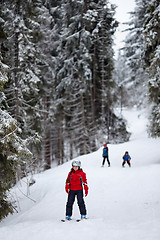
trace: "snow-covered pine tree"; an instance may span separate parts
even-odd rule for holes
[[[51,134],[54,115],[54,108],[53,104],[54,94],[55,89],[53,88],[55,76],[54,78],[54,71],[55,59],[52,55],[53,50],[55,45],[54,39],[55,35],[55,31],[52,28],[53,23],[52,12],[52,7],[49,1],[45,1],[43,5],[41,3],[40,9],[38,13],[37,20],[40,25],[40,33],[41,37],[37,43],[40,53],[41,51],[40,57],[38,57],[40,63],[39,67],[40,71],[40,75],[39,77],[41,81],[41,85],[39,87],[39,96],[43,111],[41,114],[41,118],[43,119],[41,123],[42,145],[42,153],[41,157],[44,163],[44,169],[48,169],[51,168],[52,154],[52,143]]]
[[[137,104],[137,106],[146,106],[147,104],[148,94],[152,106],[152,110],[150,116],[150,121],[149,132],[151,136],[155,137],[160,136],[160,90],[160,70],[159,66],[160,62],[160,35],[159,26],[160,22],[159,15],[159,1],[155,0],[150,1],[144,0],[136,0],[136,4],[135,11],[131,13],[132,17],[129,26],[129,33],[126,38],[125,43],[124,53],[125,65],[127,64],[126,73],[127,71],[127,76],[125,76],[125,79],[127,90],[132,100],[132,104]]]
[[[104,133],[108,136],[108,140],[112,138],[110,131],[111,128],[114,132],[112,122],[114,122],[113,115],[113,100],[112,89],[114,86],[114,82],[112,77],[113,67],[113,55],[114,55],[112,46],[113,42],[113,35],[115,31],[118,24],[114,17],[115,11],[115,5],[111,4],[107,1],[96,1],[95,10],[96,8],[97,14],[96,25],[92,32],[94,46],[93,48],[95,52],[94,62],[93,75],[95,78],[94,82],[95,82],[96,100],[95,103],[97,103],[95,108],[96,110],[96,116],[100,115],[98,120],[101,125],[102,131]]]
[[[15,204],[12,199],[9,198],[8,194],[11,187],[15,184],[16,180],[16,174],[19,168],[23,163],[23,161],[32,157],[31,153],[26,146],[26,142],[19,137],[17,133],[21,130],[18,128],[17,121],[13,118],[12,118],[6,110],[6,98],[4,92],[4,85],[8,80],[6,73],[6,68],[8,71],[8,67],[0,61],[0,174],[0,222],[4,218],[10,213],[14,213]]]
[[[119,51],[117,59],[115,61],[115,67],[113,75],[114,78],[116,83],[116,89],[117,87],[116,94],[116,105],[121,108],[121,114],[122,112],[123,107],[129,106],[131,101],[131,97],[127,90],[127,87],[129,79],[129,67],[127,64],[127,60],[125,55],[124,54],[122,49],[119,49]]]
[[[91,80],[91,73],[89,65],[90,61],[90,57],[88,53],[88,45],[87,41],[90,42],[89,35],[90,33],[85,29],[84,25],[83,16],[85,9],[83,1],[69,1],[64,3],[62,7],[63,19],[63,28],[61,36],[61,42],[59,54],[59,59],[57,67],[56,78],[57,99],[61,98],[62,102],[60,102],[62,112],[64,112],[60,115],[65,117],[62,121],[65,121],[67,126],[66,131],[66,135],[72,134],[72,140],[77,150],[80,154],[88,152],[87,147],[87,140],[88,136],[86,124],[87,122],[85,108],[85,95]],[[70,142],[70,147],[74,145]],[[69,131],[69,126],[71,127]],[[68,120],[70,123],[68,124]],[[72,150],[69,152],[73,152]]]
[[[145,105],[147,100],[146,98],[148,90],[146,82],[148,81],[148,76],[144,69],[143,52],[144,52],[143,37],[143,26],[145,19],[145,14],[148,0],[136,0],[136,6],[134,12],[130,13],[131,17],[131,21],[127,24],[129,25],[128,30],[128,34],[126,37],[125,42],[125,46],[123,50],[125,60],[125,64],[127,68],[126,71],[128,73],[125,80],[127,89],[128,92],[131,97],[128,100],[128,104],[131,105],[137,104],[135,105],[140,106]],[[143,93],[142,91],[143,88]]]
[[[158,0],[151,0],[153,1],[148,1],[147,9],[146,10],[146,14],[143,31],[144,41],[144,51],[145,67],[146,69],[149,74],[149,97],[152,104],[152,110],[150,116],[150,121],[149,132],[152,137],[160,137],[160,4]]]
[[[50,163],[55,160],[58,164],[62,164],[64,159],[64,137],[65,137],[63,133],[63,114],[60,107],[58,107],[59,103],[57,98],[56,79],[56,71],[58,59],[58,54],[60,51],[61,34],[63,27],[62,16],[63,14],[62,9],[63,1],[58,1],[60,0],[54,1],[48,0],[44,1],[43,1],[45,6],[48,10],[51,17],[51,21],[50,28],[51,29],[47,30],[49,34],[48,39],[46,35],[46,42],[49,38],[50,39],[50,43],[48,40],[49,46],[48,44],[49,56],[50,61],[49,59],[48,65],[50,69],[49,69],[52,74],[52,76],[49,81],[45,82],[46,82],[46,86],[44,86],[44,90],[43,92],[49,93],[50,91],[50,96],[48,95],[45,100],[46,104],[48,102],[47,106],[49,107],[49,110],[47,118],[47,122],[45,121],[44,120],[44,124],[46,123],[48,134],[48,136],[51,135],[48,138],[48,142],[50,138],[50,147],[48,143],[48,152],[50,151]],[[47,86],[47,82],[48,82],[48,88]],[[44,116],[46,117],[47,113]],[[45,77],[44,75],[44,79],[45,81]],[[48,26],[47,28],[44,29],[48,29]],[[50,17],[47,18],[50,19]],[[47,143],[46,146],[47,148]]]
[[[51,58],[47,52],[49,48],[46,42],[47,37],[49,43],[48,30],[50,27],[48,23],[50,20],[48,11],[42,4],[42,0],[38,0],[34,1],[14,1],[12,5],[6,3],[2,5],[2,14],[5,20],[5,31],[7,35],[7,40],[2,43],[6,50],[3,53],[4,61],[10,66],[9,76],[9,80],[6,91],[10,113],[15,116],[23,132],[23,137],[28,138],[30,143],[30,147],[35,154],[36,158],[40,160],[43,165],[42,158],[47,162],[48,160],[45,155],[41,155],[41,145],[37,145],[34,140],[37,139],[38,134],[43,135],[45,140],[47,135],[43,125],[45,114],[48,110],[44,105],[47,88],[49,90],[48,79],[51,79],[52,71],[49,67],[51,63]],[[51,93],[48,90],[47,96]],[[47,29],[43,29],[45,25]],[[48,163],[44,164],[48,166]],[[49,157],[50,159],[50,152]]]

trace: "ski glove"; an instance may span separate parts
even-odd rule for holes
[[[65,187],[65,190],[68,195],[69,193],[70,187],[71,186],[67,183]]]
[[[84,187],[85,193],[85,198],[88,194],[88,187],[85,183]]]

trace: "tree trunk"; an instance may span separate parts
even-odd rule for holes
[[[19,99],[18,94],[19,96],[18,92],[19,86],[18,74],[19,66],[19,32],[16,32],[15,30],[14,37],[14,77],[15,89],[14,87],[15,95],[15,114],[14,112],[16,120],[18,120],[19,112]],[[20,4],[19,0],[17,0],[15,7],[15,16],[21,15],[20,14]],[[16,26],[15,27],[16,29]]]
[[[51,144],[50,139],[50,128],[48,120],[49,104],[50,98],[49,96],[45,96],[44,101],[44,162],[45,160],[44,170],[50,169],[51,167],[51,153],[50,149]]]
[[[83,154],[87,154],[87,147],[86,132],[86,125],[85,121],[86,123],[85,118],[85,110],[84,105],[83,94],[81,90],[81,104],[82,118],[83,130],[83,134],[82,132],[83,136]],[[80,83],[82,83],[82,79],[80,79]],[[81,85],[81,89],[84,89],[82,87]]]
[[[105,98],[104,100],[105,96],[104,91],[105,90],[104,81],[104,39],[102,42],[102,57],[101,70],[102,78],[101,76],[102,84],[102,104],[101,108],[102,110],[101,109],[102,113],[102,125],[104,129],[105,121],[105,110],[104,112],[105,106]]]

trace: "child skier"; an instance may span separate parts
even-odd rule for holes
[[[130,162],[131,158],[128,152],[129,151],[126,151],[124,156],[123,157],[123,161],[122,166],[123,168],[126,162],[128,162],[126,163],[130,166],[128,167],[131,167],[131,163]]]
[[[105,163],[105,159],[107,159],[108,165],[108,167],[110,167],[110,163],[108,155],[108,148],[106,143],[104,143],[103,146],[104,146],[103,151],[103,155],[102,153],[103,158],[102,167],[103,167]]]
[[[72,168],[67,177],[66,182],[65,189],[68,195],[68,198],[66,206],[66,220],[71,220],[73,205],[75,200],[75,196],[77,196],[77,199],[80,212],[81,216],[81,219],[86,219],[86,210],[85,203],[83,197],[83,186],[84,188],[85,194],[85,198],[88,194],[88,189],[86,175],[80,167],[81,167],[81,162],[79,161],[73,161],[72,164]]]

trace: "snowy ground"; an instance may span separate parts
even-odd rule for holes
[[[111,166],[109,169],[106,164],[104,168],[101,168],[102,158],[102,148],[96,152],[77,158],[82,161],[82,166],[87,175],[89,187],[89,195],[85,199],[88,212],[88,219],[77,223],[74,219],[79,218],[79,211],[75,202],[74,209],[73,221],[64,223],[59,220],[65,217],[65,207],[67,196],[64,190],[65,180],[71,166],[71,161],[61,166],[57,167],[35,176],[36,184],[30,187],[30,197],[37,202],[34,202],[25,197],[20,190],[26,194],[27,189],[23,181],[14,189],[13,194],[19,198],[19,213],[8,217],[0,225],[0,239],[7,240],[81,240],[95,240],[99,239],[104,240],[160,240],[160,139],[151,139],[147,138],[146,129],[147,122],[143,114],[134,110],[130,111],[125,110],[124,114],[128,122],[129,130],[133,133],[130,141],[126,143],[115,145],[109,145]],[[121,168],[122,156],[127,149],[132,157],[132,167]]]

